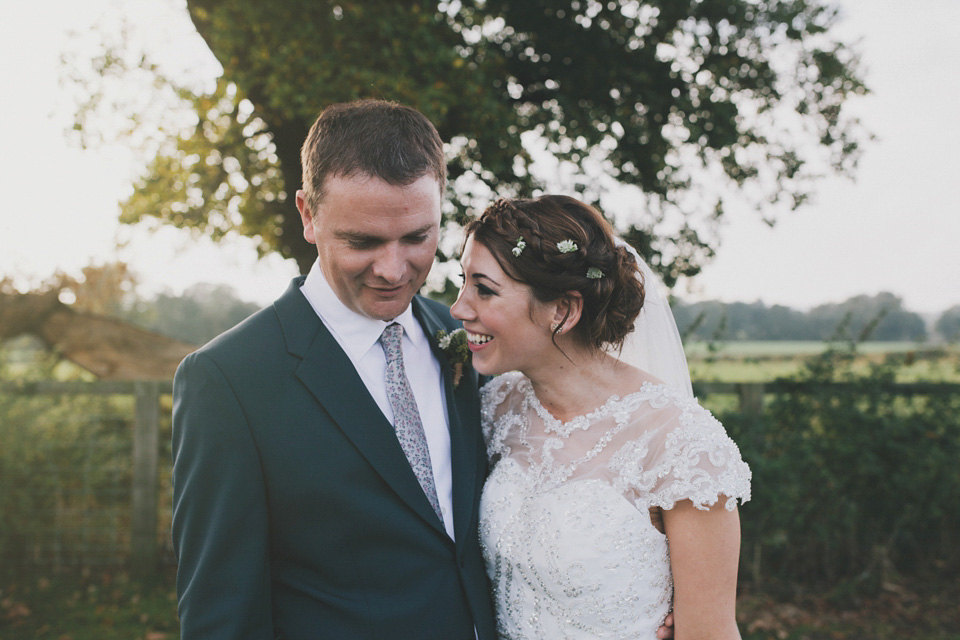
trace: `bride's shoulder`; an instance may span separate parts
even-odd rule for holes
[[[646,409],[640,409],[633,414],[635,419],[635,431],[644,435],[639,439],[649,445],[658,444],[649,448],[668,456],[692,449],[706,451],[734,450],[739,460],[739,451],[721,422],[693,396],[686,392],[665,384],[646,383],[641,391],[642,404]]]
[[[697,398],[684,391],[663,383],[652,386],[650,402],[653,406],[674,414],[681,422],[686,424],[708,422],[720,424],[710,411],[702,406]]]
[[[633,437],[612,459],[611,466],[619,471],[624,481],[635,485],[649,497],[649,503],[670,510],[678,500],[690,499],[699,510],[715,503],[722,496],[727,496],[726,509],[733,509],[737,500],[749,501],[751,473],[749,467],[743,460],[738,447],[720,422],[690,394],[667,385],[649,383],[643,387],[637,409],[633,414]]]
[[[636,425],[642,432],[657,431],[664,432],[684,431],[723,430],[722,426],[711,413],[700,404],[697,399],[686,392],[665,383],[649,374],[644,374],[638,385],[638,391],[632,395],[633,416],[638,424]]]
[[[619,364],[617,379],[620,386],[620,395],[634,396],[639,398],[641,405],[649,405],[663,413],[680,413],[684,411],[696,411],[699,407],[698,401],[689,394],[668,384],[661,379],[645,370],[629,365]]]

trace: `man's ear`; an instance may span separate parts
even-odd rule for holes
[[[295,198],[297,208],[300,214],[303,227],[303,235],[305,240],[311,244],[316,244],[315,231],[313,221],[313,213],[307,201],[306,195],[303,190],[297,190]]]
[[[555,302],[555,307],[553,325],[561,325],[560,333],[566,333],[573,329],[578,323],[581,317],[583,308],[583,297],[578,291],[568,291],[563,297]]]

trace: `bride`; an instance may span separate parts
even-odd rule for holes
[[[734,615],[740,536],[737,502],[750,499],[750,471],[720,423],[693,398],[682,348],[669,308],[658,298],[649,268],[612,235],[611,227],[595,209],[563,195],[535,199],[499,200],[467,226],[462,260],[465,282],[452,311],[467,331],[473,366],[482,374],[497,375],[482,391],[482,417],[491,471],[482,495],[480,535],[495,598],[499,637],[513,639],[655,638],[659,627],[672,610],[675,639],[740,638]]]

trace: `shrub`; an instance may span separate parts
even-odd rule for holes
[[[895,580],[898,573],[920,576],[944,575],[957,570],[960,558],[953,541],[960,537],[960,398],[960,390],[909,395],[898,393],[893,383],[896,368],[892,361],[873,366],[866,375],[851,372],[855,346],[844,350],[831,350],[810,360],[800,374],[779,384],[779,389],[761,416],[750,417],[732,413],[721,416],[753,470],[753,501],[743,508],[743,562],[745,577],[754,581],[770,578],[801,585],[858,584],[873,588]]]

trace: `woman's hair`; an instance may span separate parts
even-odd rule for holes
[[[632,254],[624,247],[616,245],[611,227],[598,210],[571,197],[554,195],[545,195],[535,199],[499,199],[465,227],[466,238],[472,237],[491,252],[504,272],[513,279],[529,286],[538,301],[547,302],[558,300],[571,291],[579,292],[584,300],[581,318],[571,334],[599,349],[609,345],[618,349],[634,327],[634,322],[642,307],[645,293],[642,275]]]

